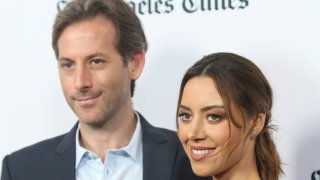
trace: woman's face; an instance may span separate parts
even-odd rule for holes
[[[178,111],[178,122],[179,124],[178,135],[186,153],[190,159],[193,171],[200,176],[213,176],[218,177],[227,172],[236,171],[244,167],[240,164],[245,164],[247,160],[254,158],[254,142],[249,139],[251,138],[244,138],[245,134],[247,134],[248,130],[244,131],[234,126],[227,118],[222,98],[217,89],[214,81],[209,77],[195,77],[190,79],[185,86]]]

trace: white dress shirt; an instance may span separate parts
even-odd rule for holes
[[[138,180],[142,180],[143,169],[143,165],[142,161],[143,157],[142,150],[142,135],[141,130],[140,119],[138,113],[135,113],[137,118],[137,122],[135,130],[133,135],[128,145],[122,148],[108,151],[106,154],[104,164],[101,160],[96,154],[86,149],[80,145],[79,140],[79,125],[76,134],[76,162],[75,166],[76,172],[76,179],[79,180],[131,180],[133,179]]]

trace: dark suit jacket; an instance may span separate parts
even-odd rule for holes
[[[4,158],[3,163],[1,180],[75,180],[75,137],[77,126],[76,124],[69,133],[50,139],[22,149],[9,155]],[[190,164],[179,142],[175,132],[160,128],[156,128],[151,125],[140,115],[142,133],[143,149],[143,180],[193,180],[208,179],[196,177],[191,170]]]

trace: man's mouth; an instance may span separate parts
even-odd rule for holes
[[[102,93],[96,93],[98,94],[94,94],[82,96],[77,96],[73,97],[74,101],[82,107],[87,108],[92,106],[97,102],[98,98]]]

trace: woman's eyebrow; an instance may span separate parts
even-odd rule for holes
[[[212,105],[208,106],[201,108],[201,112],[203,112],[213,109],[221,108],[224,109],[224,106],[222,105]]]

